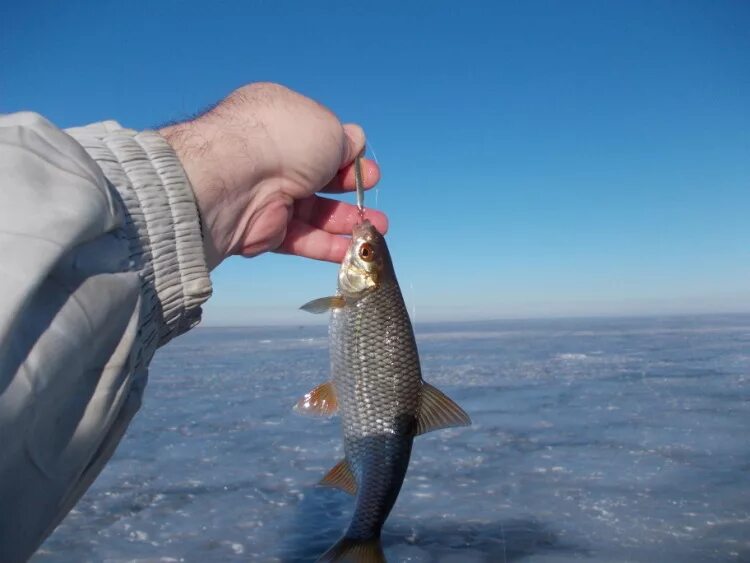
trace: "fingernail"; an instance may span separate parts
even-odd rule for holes
[[[349,145],[347,148],[347,152],[348,160],[351,161],[358,156],[359,152],[365,147],[365,133],[361,126],[354,124],[345,124],[343,127],[345,134],[349,140]]]

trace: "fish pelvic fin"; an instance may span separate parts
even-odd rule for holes
[[[346,304],[343,296],[330,296],[328,297],[318,298],[307,303],[300,307],[300,309],[314,314],[321,314],[333,309],[343,308]]]
[[[360,539],[350,538],[345,536],[335,544],[318,559],[318,563],[332,563],[337,562],[360,563],[386,563],[385,557],[379,537],[368,539]]]
[[[294,411],[301,415],[322,416],[332,416],[338,411],[338,405],[336,392],[331,380],[321,384],[305,395],[298,401],[294,407]]]
[[[465,411],[446,395],[436,388],[428,383],[424,382],[421,393],[421,401],[419,413],[417,419],[417,425],[415,435],[420,435],[435,430],[444,428],[471,425],[471,419]]]
[[[321,485],[340,489],[349,494],[356,495],[357,491],[357,485],[356,480],[347,459],[343,459],[332,468],[323,478],[319,484]]]

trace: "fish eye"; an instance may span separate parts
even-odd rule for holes
[[[366,262],[372,262],[375,257],[375,253],[373,247],[368,243],[363,243],[360,247],[358,252],[360,258]]]

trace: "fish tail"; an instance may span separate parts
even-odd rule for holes
[[[318,559],[318,563],[328,562],[331,563],[337,562],[360,563],[386,563],[385,557],[379,537],[364,539],[350,538],[345,536],[335,544]]]

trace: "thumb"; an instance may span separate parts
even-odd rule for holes
[[[341,169],[351,164],[354,160],[363,150],[365,146],[365,134],[361,126],[354,124],[344,124],[343,127],[345,141],[342,153],[342,160],[339,168]]]

